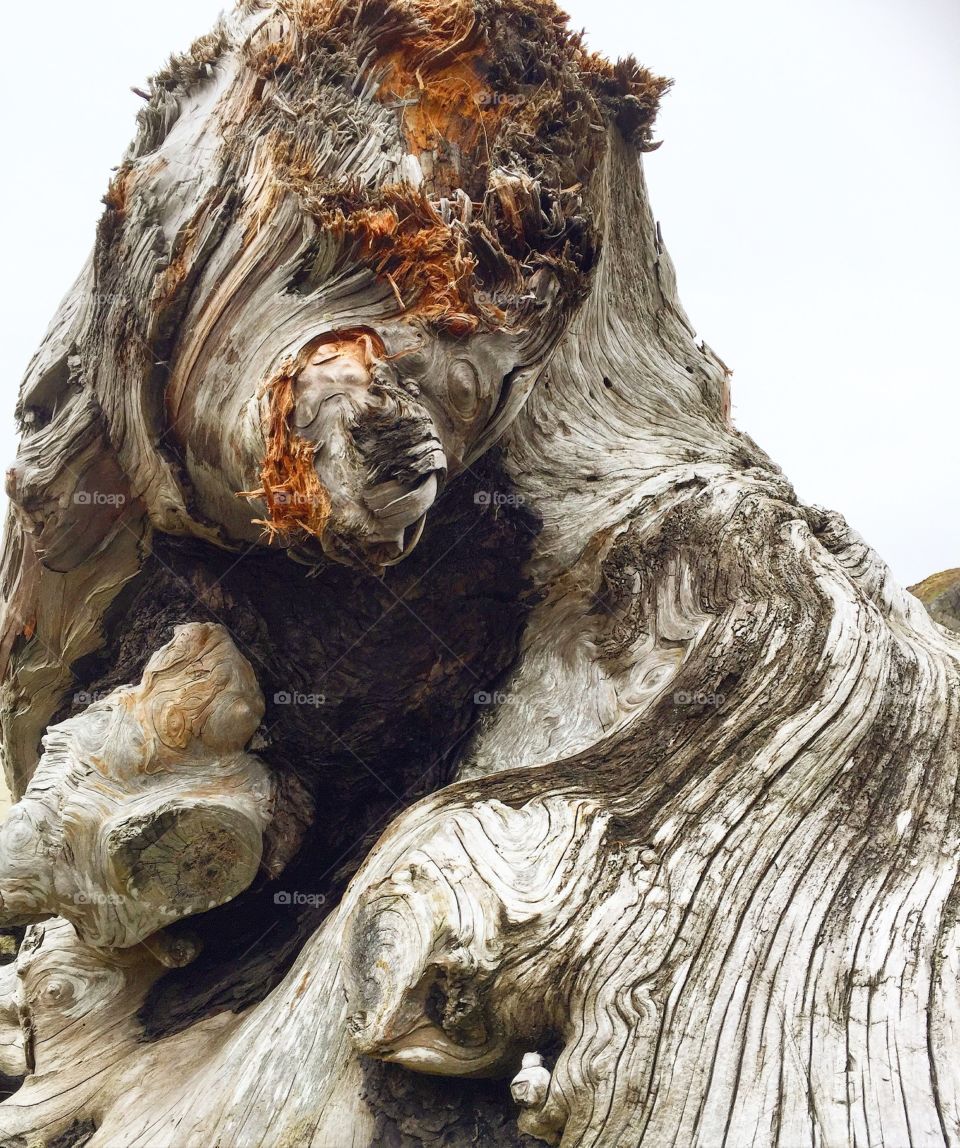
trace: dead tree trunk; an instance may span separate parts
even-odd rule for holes
[[[0,831],[0,918],[19,941],[0,1002],[1,1143],[114,1147],[428,1145],[960,1146],[958,947],[960,648],[835,513],[802,505],[780,470],[729,422],[728,371],[690,327],[648,201],[640,163],[664,83],[629,60],[613,66],[588,53],[549,0],[249,1],[155,79],[135,143],[111,184],[92,256],[30,367],[17,411],[24,427],[5,545],[1,744],[16,803]]]

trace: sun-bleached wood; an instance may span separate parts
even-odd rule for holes
[[[24,924],[55,916],[67,918],[86,942],[105,949],[134,946],[181,918],[222,904],[247,889],[261,867],[263,835],[273,808],[273,782],[259,759],[243,751],[263,717],[264,701],[251,667],[222,627],[206,624],[180,626],[172,640],[149,660],[139,685],[118,689],[46,733],[43,756],[22,799],[13,806],[0,828],[0,924]],[[172,963],[183,963],[191,955],[181,942],[164,946]]]
[[[34,364],[27,386],[59,396],[25,440],[5,582],[14,672],[4,680],[5,750],[14,777],[29,777],[31,745],[61,704],[70,674],[110,634],[107,617],[137,584],[144,542],[184,534],[217,576],[185,610],[227,603],[230,562],[278,544],[315,574],[286,602],[242,599],[233,655],[250,719],[226,723],[233,737],[254,732],[258,676],[279,723],[295,690],[314,697],[313,662],[299,679],[277,678],[269,623],[282,612],[316,626],[290,660],[304,659],[346,618],[348,638],[337,650],[357,691],[384,648],[357,665],[348,659],[367,634],[349,611],[375,583],[399,590],[384,608],[420,610],[431,565],[409,583],[391,582],[447,523],[433,566],[455,561],[465,521],[442,519],[444,501],[490,461],[503,515],[524,512],[524,579],[495,606],[524,605],[518,645],[488,678],[455,678],[459,651],[448,647],[396,686],[411,711],[443,680],[478,717],[470,735],[410,741],[409,756],[451,758],[452,781],[388,820],[350,880],[268,968],[269,992],[208,1007],[210,970],[168,970],[140,928],[95,936],[62,920],[31,926],[0,1000],[0,1072],[33,1071],[0,1110],[2,1135],[38,1143],[69,1135],[100,1148],[224,1146],[523,1145],[527,1135],[564,1148],[960,1146],[958,947],[960,647],[836,513],[803,504],[777,466],[729,421],[729,370],[696,335],[678,300],[673,268],[649,205],[627,91],[611,113],[558,100],[539,140],[567,122],[592,143],[569,189],[542,150],[486,172],[482,198],[448,187],[450,154],[424,146],[417,107],[437,115],[436,77],[466,85],[483,128],[492,89],[471,90],[478,58],[498,83],[482,12],[400,93],[378,66],[378,31],[397,20],[394,65],[437,16],[424,0],[413,32],[395,4],[380,5],[321,43],[330,68],[356,68],[332,95],[329,74],[305,93],[286,79],[310,53],[313,14],[346,6],[244,4],[197,58],[188,84],[154,94],[124,187],[126,262],[100,245],[100,274],[140,298],[156,288],[154,323],[174,329],[167,375],[123,356],[119,316],[101,310],[94,328],[112,332],[104,363],[61,361],[97,292],[82,277]],[[473,236],[480,203],[498,205],[487,223],[536,219],[539,233],[495,290],[479,303],[503,313],[487,330],[472,302],[434,295],[436,267],[424,250],[416,274],[432,309],[418,312],[410,270],[342,242],[313,212],[330,188],[312,183],[311,154],[330,179],[352,173],[369,189],[397,182],[422,189],[445,229]],[[312,859],[345,811],[321,803],[337,769],[387,768],[368,746],[389,736],[392,710],[335,760],[339,726],[319,701],[295,732],[310,749],[321,801],[274,821],[292,839],[310,822],[296,865],[309,893]],[[303,149],[296,157],[244,133],[260,101]],[[25,920],[38,904],[67,916],[70,900],[44,901],[48,880],[11,892]],[[155,1021],[173,1006],[194,973],[202,1004],[165,1029]],[[61,466],[69,442],[85,466],[115,468],[78,487]],[[484,609],[468,592],[478,566],[454,579],[466,616]],[[282,929],[295,884],[280,892],[264,928]],[[571,270],[543,236],[554,227],[570,237]],[[213,777],[226,751],[213,743],[196,750]],[[152,283],[160,232],[171,276]],[[523,5],[525,20],[553,19],[550,5]],[[274,753],[278,736],[268,721],[256,752]],[[350,566],[342,581],[323,582],[329,560]],[[593,226],[599,257],[573,248]],[[382,471],[392,449],[408,464],[402,475]],[[495,15],[508,28],[518,5],[499,0]],[[73,502],[96,488],[125,500]],[[465,273],[446,248],[447,281]],[[169,422],[160,417],[152,386],[162,386]],[[368,226],[388,226],[381,201]]]

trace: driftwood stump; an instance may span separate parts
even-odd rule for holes
[[[17,408],[22,430],[4,551],[0,744],[15,804],[0,832],[0,919],[10,939],[0,992],[0,1143],[9,1146],[518,1146],[960,1146],[959,827],[960,647],[836,513],[802,505],[780,469],[729,421],[728,370],[686,320],[640,166],[665,82],[628,59],[614,65],[588,52],[550,0],[248,0],[155,78],[131,149],[109,186],[93,252],[30,367]]]

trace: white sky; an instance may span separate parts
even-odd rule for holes
[[[837,508],[885,556],[905,585],[960,561],[956,481],[960,436],[960,372],[954,340],[960,306],[960,5],[954,0],[646,0],[567,0],[575,25],[588,27],[592,46],[611,55],[634,53],[643,63],[676,79],[659,118],[663,147],[645,163],[655,208],[677,268],[684,304],[700,333],[733,369],[734,417],[786,470],[804,499]],[[4,12],[7,51],[0,81],[7,172],[0,191],[6,269],[2,289],[3,338],[0,347],[0,460],[11,461],[15,450],[11,414],[24,366],[89,250],[108,178],[133,133],[139,99],[128,90],[214,23],[221,0],[48,0],[42,7],[17,5]]]

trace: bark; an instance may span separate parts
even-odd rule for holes
[[[836,513],[802,504],[777,466],[729,421],[728,369],[696,336],[678,301],[672,265],[650,211],[640,160],[664,83],[628,61],[614,67],[589,55],[546,0],[469,4],[299,3],[245,6],[156,79],[137,140],[111,187],[93,255],[29,370],[18,409],[24,428],[5,551],[4,761],[17,801],[0,834],[0,916],[26,932],[6,975],[0,1014],[0,1069],[15,1090],[0,1109],[3,1143],[118,1145],[738,1145],[960,1145],[958,938],[960,647]]]

